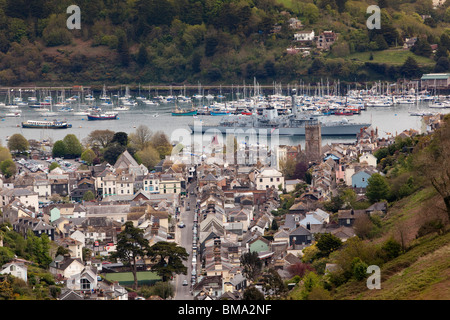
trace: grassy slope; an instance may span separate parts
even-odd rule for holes
[[[353,61],[366,62],[378,63],[390,65],[394,65],[398,66],[404,63],[408,57],[413,57],[417,61],[419,65],[426,66],[434,65],[435,63],[432,59],[416,55],[409,50],[399,49],[387,49],[389,50],[377,51],[373,51],[373,60],[370,59],[371,52],[359,52],[351,54],[345,57],[345,59]]]
[[[409,251],[385,264],[381,269],[381,290],[371,290],[367,289],[365,281],[358,282],[354,281],[348,283],[340,288],[335,298],[347,300],[352,299],[366,299],[389,300],[441,299],[446,300],[450,299],[450,232],[442,236],[432,235],[419,239],[417,242]]]
[[[405,198],[393,204],[388,213],[383,219],[382,226],[383,234],[375,242],[383,241],[392,235],[399,242],[401,231],[406,245],[409,249],[405,253],[383,265],[381,269],[381,290],[368,290],[365,281],[352,281],[338,288],[335,298],[344,300],[353,299],[364,299],[391,300],[406,299],[410,300],[417,299],[450,299],[450,232],[440,236],[433,234],[416,239],[417,232],[423,222],[429,219],[439,218],[446,219],[446,214],[443,210],[442,200],[431,187],[420,190]]]

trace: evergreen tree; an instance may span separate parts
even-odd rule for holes
[[[137,62],[141,67],[145,66],[148,62],[148,55],[147,50],[144,44],[141,44],[139,48],[139,49],[137,57]]]
[[[373,203],[378,202],[382,200],[386,200],[388,198],[389,194],[389,186],[386,180],[386,178],[381,175],[377,173],[374,173],[368,180],[368,184],[366,190],[366,195],[369,201]]]
[[[408,57],[407,59],[401,67],[400,69],[400,73],[406,78],[413,78],[419,76],[421,72],[418,64],[416,60],[412,57]]]
[[[449,71],[450,67],[450,62],[448,58],[443,56],[439,58],[435,66],[434,71],[434,72],[439,73],[443,73]]]
[[[127,67],[129,66],[130,58],[128,41],[125,33],[122,29],[118,34],[118,40],[117,51],[119,55],[120,63],[121,61],[122,66]]]
[[[118,259],[123,262],[126,266],[130,267],[133,275],[134,279],[133,289],[137,289],[138,285],[137,272],[137,262],[138,258],[143,257],[149,252],[150,248],[148,240],[144,238],[144,232],[141,228],[134,227],[132,222],[129,221],[124,224],[124,229],[118,234],[117,238],[117,242],[116,251],[111,254],[111,259]]]

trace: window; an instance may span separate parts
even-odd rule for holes
[[[270,178],[270,182],[273,182],[273,178]]]
[[[91,285],[88,279],[84,278],[83,278],[81,279],[80,280],[80,289],[83,290],[89,290],[91,289]]]
[[[263,181],[262,177],[261,179],[260,177],[260,183],[264,182]]]

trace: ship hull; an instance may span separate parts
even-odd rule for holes
[[[256,127],[246,126],[239,126],[235,127],[206,125],[200,126],[194,126],[189,123],[189,127],[193,133],[197,132],[206,133],[213,133],[218,131],[223,134],[242,133],[249,133],[253,132],[259,134],[265,134],[269,135],[277,132],[278,135],[283,136],[305,136],[305,127],[289,128],[278,128],[276,132],[273,128]],[[321,126],[321,136],[355,136],[359,133],[361,129],[370,126],[370,124],[347,124],[345,125],[330,126],[324,125]]]
[[[47,125],[44,124],[40,125],[32,124],[22,123],[22,128],[42,129],[65,129],[70,128],[73,126],[70,124],[55,125],[51,124]]]
[[[117,115],[109,116],[100,116],[88,115],[88,120],[94,121],[95,120],[115,120],[117,119]]]
[[[197,115],[197,111],[195,110],[196,111],[184,112],[172,112],[172,116],[192,116]]]

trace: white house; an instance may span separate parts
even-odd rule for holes
[[[0,191],[1,200],[0,207],[2,209],[16,198],[18,200],[27,207],[32,207],[36,212],[39,210],[39,206],[38,193],[35,192],[26,188],[17,188],[11,189],[5,188]]]
[[[279,185],[284,186],[284,178],[281,172],[273,168],[264,168],[260,173],[255,176],[255,182],[257,191],[258,190],[265,190],[268,188],[273,187],[277,189]]]
[[[84,265],[79,258],[74,258],[66,257],[59,255],[55,259],[49,266],[49,270],[51,274],[58,277],[62,277],[67,279],[76,274],[81,273],[84,268]]]
[[[377,165],[377,159],[373,154],[369,153],[364,153],[364,154],[360,156],[359,161],[361,163],[366,162],[369,166],[376,167]]]
[[[27,266],[23,263],[11,262],[6,264],[1,267],[0,274],[10,274],[15,277],[23,280],[27,283]]]
[[[97,289],[98,282],[97,281],[97,275],[95,271],[90,267],[88,266],[80,272],[72,275],[67,279],[66,285],[68,289],[76,290],[80,290],[84,291],[85,290],[89,291]]]
[[[315,38],[315,34],[314,30],[310,31],[301,31],[294,34],[294,37],[295,41],[313,41]]]
[[[70,238],[71,238],[80,242],[83,244],[85,244],[85,241],[86,237],[84,233],[79,230],[77,230],[70,234]]]
[[[38,196],[41,201],[48,200],[48,199],[51,195],[51,185],[48,179],[36,179],[34,182],[33,187],[33,191],[39,194],[38,195]]]

